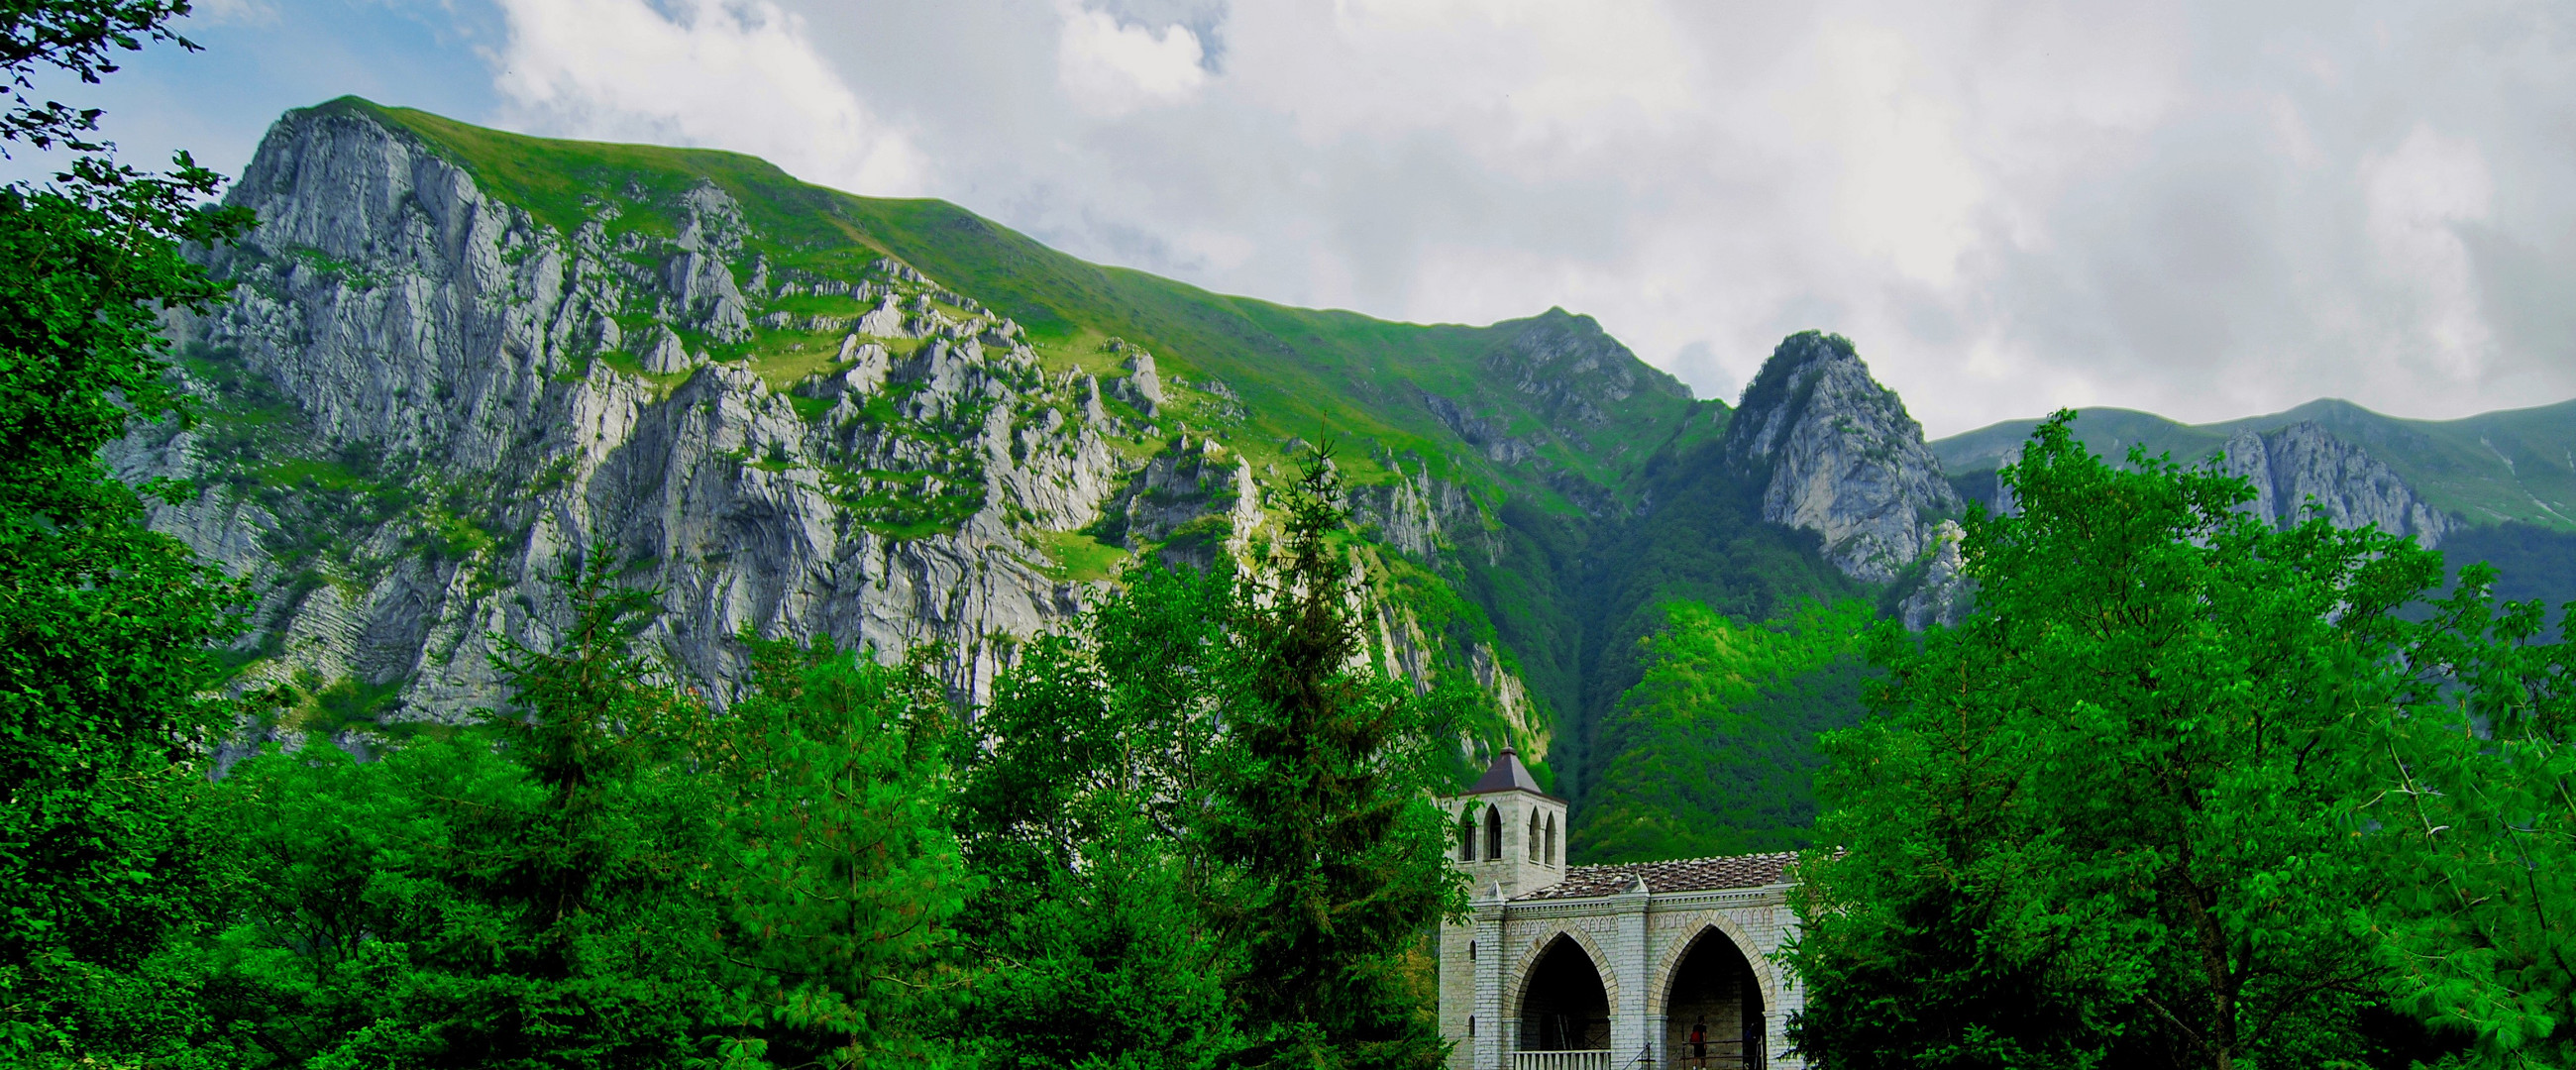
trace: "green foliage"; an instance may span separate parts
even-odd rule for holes
[[[1349,556],[1329,468],[1310,465],[1282,553],[1261,572],[1173,570],[1154,560],[1126,573],[1126,588],[1094,609],[1077,634],[1038,638],[999,683],[956,806],[958,828],[981,887],[960,925],[985,963],[965,1025],[991,1066],[1432,1066],[1445,1056],[1416,981],[1424,929],[1463,906],[1463,892],[1445,861],[1446,822],[1429,800],[1461,696],[1454,684],[1421,696],[1365,661],[1349,606]]]
[[[747,631],[742,638],[753,657],[752,692],[711,729],[707,763],[723,785],[714,812],[724,831],[713,894],[724,921],[719,970],[727,999],[715,1020],[737,1056],[783,1066],[935,1066],[951,1061],[953,1046],[930,1038],[924,1023],[957,995],[964,982],[947,960],[952,921],[975,889],[941,809],[951,790],[944,746],[957,731],[947,696],[922,656],[898,667],[824,647],[762,640]]]
[[[2353,811],[2361,765],[2376,753],[2367,727],[2392,708],[2405,629],[2394,611],[2439,580],[2439,560],[2400,536],[2331,530],[2321,519],[2284,532],[2231,510],[2252,495],[2241,481],[2133,453],[2124,471],[2086,453],[2061,415],[2040,427],[2018,464],[2002,471],[2024,512],[2000,519],[1972,512],[1963,551],[1981,603],[1966,623],[1913,640],[1882,624],[1871,657],[1889,673],[1868,722],[1828,737],[1827,813],[1794,900],[1805,929],[1789,957],[1810,988],[1807,1009],[1791,1026],[1799,1047],[1824,1066],[2320,1064],[2377,1058],[2364,1016],[2383,995],[2370,941],[2349,922],[2380,885],[2368,820]]]
[[[1665,605],[1666,627],[1642,640],[1647,668],[1601,730],[1618,744],[1586,806],[1597,812],[1580,825],[1569,849],[1602,863],[1798,849],[1808,846],[1816,812],[1813,777],[1823,762],[1817,735],[1849,726],[1857,720],[1863,671],[1860,636],[1875,617],[1867,603],[1849,599],[1830,606],[1809,602],[1769,625],[1740,625],[1700,604],[1678,602]]]
[[[1025,649],[976,727],[985,744],[957,799],[958,822],[982,890],[962,925],[985,963],[966,1025],[988,1067],[1184,1067],[1214,1065],[1242,1046],[1225,992],[1242,961],[1206,924],[1211,861],[1187,834],[1218,726],[1211,706],[1225,678],[1223,621],[1235,584],[1228,573],[1174,572],[1152,563],[1130,572],[1127,589],[1094,609],[1080,634],[1042,637]]]
[[[1585,689],[1579,697],[1578,732],[1571,733],[1575,825],[1568,840],[1574,861],[1592,861],[1593,822],[1622,814],[1590,804],[1596,790],[1612,790],[1607,767],[1629,749],[1648,722],[1617,716],[1620,700],[1644,677],[1646,640],[1666,625],[1665,606],[1675,602],[1696,603],[1735,621],[1761,621],[1782,617],[1808,602],[1834,603],[1866,593],[1820,558],[1816,535],[1760,520],[1760,490],[1724,461],[1715,427],[1655,455],[1642,472],[1657,508],[1629,524],[1603,533],[1591,545],[1559,551],[1619,563],[1589,576],[1574,568],[1574,577],[1589,580],[1577,604]],[[1825,721],[1856,716],[1851,706],[1813,714]],[[1705,756],[1675,753],[1672,759],[1686,763],[1705,761]]]
[[[1260,1063],[1294,1066],[1435,1066],[1445,1061],[1445,1045],[1410,994],[1402,966],[1407,945],[1435,920],[1463,913],[1463,882],[1445,863],[1449,822],[1431,802],[1438,741],[1451,732],[1452,695],[1417,696],[1400,681],[1351,670],[1362,638],[1347,599],[1350,559],[1329,540],[1343,525],[1336,478],[1324,454],[1309,463],[1290,508],[1286,539],[1266,588],[1245,590],[1231,616],[1241,664],[1240,689],[1226,708],[1226,734],[1204,829],[1210,854],[1240,874],[1218,903],[1217,920],[1260,976],[1233,992]]]
[[[34,1066],[93,1057],[185,1056],[197,1020],[182,991],[149,960],[164,940],[204,918],[202,848],[183,819],[198,785],[196,749],[233,709],[203,693],[223,672],[207,648],[233,632],[236,589],[177,542],[142,529],[143,501],[96,458],[130,423],[186,416],[169,380],[157,309],[206,306],[222,289],[179,255],[183,242],[223,242],[244,224],[241,213],[204,206],[220,180],[181,154],[169,175],[146,174],[93,154],[58,160],[53,184],[0,186],[0,1060]],[[93,82],[115,69],[114,52],[177,39],[165,26],[185,5],[119,0],[105,3],[21,2],[0,13],[0,61],[9,102],[0,115],[0,145],[97,153],[96,112],[29,97],[33,77],[47,70]],[[151,492],[174,497],[186,488],[160,485]]]
[[[549,650],[506,643],[496,663],[517,694],[510,714],[484,730],[415,738],[380,761],[357,763],[327,746],[245,760],[221,784],[205,817],[210,839],[227,844],[233,923],[216,939],[163,953],[193,971],[210,1014],[238,1044],[227,1065],[468,1067],[936,1066],[949,1049],[933,1039],[942,990],[959,987],[941,968],[950,919],[970,889],[938,809],[947,792],[942,746],[953,730],[945,693],[917,665],[889,667],[843,654],[748,638],[755,686],[726,716],[716,718],[631,645],[631,627],[654,593],[617,587],[611,560],[597,547],[567,583],[573,622]]]
[[[2361,816],[2377,825],[2371,859],[2385,883],[2386,893],[2363,905],[2361,923],[2377,938],[2397,1004],[2442,1034],[2469,1040],[2466,1066],[2515,1067],[2576,1063],[2576,804],[2568,786],[2576,783],[2576,644],[2541,642],[2545,607],[2535,602],[2493,603],[2494,569],[2473,564],[2418,630],[2404,663],[2419,670],[2395,715],[2375,721],[2379,735],[2366,750]]]
[[[76,4],[21,0],[0,11],[0,67],[7,75],[0,88],[9,103],[0,113],[0,141],[29,145],[41,150],[60,148],[81,152],[103,152],[111,146],[92,139],[101,110],[77,108],[53,101],[39,103],[31,95],[31,73],[47,67],[89,84],[99,84],[103,75],[118,71],[114,51],[139,51],[146,42],[169,42],[190,51],[198,47],[169,28],[170,21],[190,13],[188,0],[93,0]]]

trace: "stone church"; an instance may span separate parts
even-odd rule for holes
[[[1786,898],[1795,854],[1783,853],[1596,866],[1567,866],[1562,856],[1568,803],[1545,793],[1512,750],[1506,749],[1468,791],[1445,801],[1459,827],[1453,864],[1469,875],[1474,909],[1468,925],[1444,926],[1440,939],[1438,1013],[1443,1034],[1456,1043],[1451,1065],[1458,1070],[1745,1070],[1803,1065],[1785,1047],[1783,1030],[1788,1014],[1803,1005],[1802,992],[1770,957],[1796,930]]]

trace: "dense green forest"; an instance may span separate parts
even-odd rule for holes
[[[120,483],[98,457],[133,421],[189,420],[157,312],[224,296],[182,249],[226,241],[249,221],[208,201],[220,179],[181,156],[165,174],[114,164],[89,112],[25,95],[32,70],[98,79],[187,9],[175,0],[27,4],[0,21],[12,83],[0,139],[75,154],[51,184],[0,186],[0,1054],[30,1067],[1435,1067],[1449,1054],[1431,1022],[1431,934],[1467,907],[1436,796],[1456,786],[1460,723],[1483,695],[1449,674],[1416,686],[1368,659],[1345,497],[1328,449],[1306,453],[1279,541],[1207,570],[1141,565],[1068,630],[1027,641],[974,716],[919,651],[858,651],[737,634],[755,669],[741,692],[712,698],[635,640],[655,595],[605,542],[560,563],[570,623],[546,642],[503,642],[493,664],[512,698],[471,724],[423,729],[365,760],[326,744],[264,750],[216,772],[216,744],[285,709],[285,695],[223,689],[247,591],[142,518],[187,488]],[[1469,585],[1552,578],[1498,595],[1533,607],[1497,627],[1580,634],[1588,669],[1534,667],[1542,687],[1596,680],[1586,853],[1620,859],[1812,846],[1797,868],[1798,1055],[1821,1067],[2542,1066],[2576,1062],[2576,654],[2529,593],[2566,581],[2566,536],[2531,526],[2472,530],[2451,563],[2399,536],[2250,519],[2244,482],[2135,451],[2119,466],[2088,452],[2060,413],[1992,476],[2020,511],[1968,514],[1962,560],[1979,598],[1964,622],[1910,635],[1720,479],[1714,406],[1647,462],[1664,509],[1587,546],[1549,515],[1504,510],[1503,548]],[[1637,566],[1576,598],[1543,587],[1610,554]]]
[[[1964,549],[1980,605],[1966,621],[1913,638],[1882,624],[1871,631],[1869,660],[1884,673],[1861,724],[1825,736],[1824,813],[1794,896],[1805,930],[1790,958],[1811,994],[1791,1033],[1808,1057],[1825,1066],[2563,1066],[2576,1052],[2569,942],[2576,913],[2576,751],[2568,747],[2576,646],[2544,640],[2541,603],[2496,601],[2491,566],[2463,568],[2448,593],[2442,557],[2399,535],[2335,529],[2320,517],[2284,530],[2237,511],[2253,489],[2213,467],[2184,467],[2134,449],[2122,467],[2090,454],[2059,413],[2000,474],[2022,508],[2009,518],[1971,512]]]
[[[15,95],[0,128],[16,144],[83,154],[51,184],[0,189],[0,518],[0,1059],[26,1066],[1436,1066],[1446,1050],[1425,1012],[1425,934],[1464,905],[1432,790],[1451,770],[1461,688],[1399,685],[1360,656],[1346,518],[1328,454],[1311,454],[1280,543],[1243,572],[1139,573],[1072,631],[1032,644],[973,722],[924,664],[740,635],[758,670],[721,708],[632,641],[636,615],[654,601],[604,542],[562,564],[571,624],[544,645],[502,644],[494,664],[514,697],[474,725],[423,731],[365,762],[326,744],[257,754],[213,779],[213,744],[280,710],[282,695],[223,693],[219,642],[238,632],[246,591],[143,522],[144,495],[181,499],[187,488],[122,484],[97,457],[132,422],[192,418],[170,381],[156,306],[204,306],[222,293],[182,247],[224,241],[249,221],[206,202],[219,180],[182,157],[167,175],[116,166],[92,135],[98,115]],[[166,40],[183,1],[26,6],[0,22],[16,87],[45,66],[97,81],[119,52]]]

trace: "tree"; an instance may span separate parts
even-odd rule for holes
[[[2467,1064],[2488,1067],[2566,1066],[2576,1062],[2576,795],[2576,740],[2576,644],[2542,642],[2544,607],[2537,601],[2494,603],[2495,570],[2474,564],[2420,626],[2403,662],[2413,671],[2408,687],[2363,754],[2366,770],[2358,813],[2374,825],[2372,861],[2387,880],[2387,894],[2361,905],[2362,920],[2378,943],[2396,1003],[2440,1035],[2465,1041]]]
[[[655,594],[618,585],[614,558],[599,544],[560,579],[570,607],[568,626],[545,649],[505,640],[494,664],[515,692],[507,712],[358,766],[326,743],[245,761],[218,787],[218,816],[241,853],[237,922],[208,954],[218,1009],[273,1065],[563,1068],[695,1065],[717,1044],[707,1025],[718,1020],[720,792],[689,760],[709,729],[708,711],[633,646],[633,631]]]
[[[963,925],[982,970],[966,1023],[989,1066],[1199,1067],[1219,1063],[1241,1045],[1225,996],[1235,960],[1209,924],[1210,864],[1190,830],[1200,817],[1206,761],[1216,746],[1215,704],[1229,673],[1224,621],[1237,581],[1230,568],[1173,570],[1151,562],[1126,573],[1124,587],[1091,609],[1075,631],[1036,638],[997,685],[995,698],[975,724],[979,746],[967,768],[956,811],[979,889]]]
[[[222,1065],[480,1067],[937,1066],[955,1053],[938,1038],[957,988],[950,923],[970,889],[941,811],[951,786],[942,749],[955,732],[948,697],[919,661],[893,667],[821,646],[743,636],[752,656],[751,685],[726,712],[711,711],[633,641],[657,595],[617,584],[615,562],[602,544],[563,579],[571,622],[546,648],[505,641],[496,662],[515,691],[508,715],[410,739],[378,760],[359,763],[327,744],[245,760],[216,788],[208,819],[231,849],[235,923],[209,945],[185,950],[238,1053]]]
[[[36,0],[0,9],[0,64],[8,74],[0,144],[78,152],[49,185],[0,186],[0,904],[0,1051],[22,1061],[185,1046],[190,1015],[166,982],[136,972],[169,931],[202,916],[200,849],[180,834],[204,733],[229,722],[231,707],[204,694],[220,677],[208,645],[233,634],[236,589],[178,542],[143,529],[143,502],[97,456],[134,421],[186,416],[166,372],[160,310],[205,307],[222,289],[180,254],[183,244],[223,241],[248,223],[241,213],[202,205],[220,180],[182,155],[170,175],[151,175],[112,163],[95,137],[99,112],[31,98],[32,75],[48,67],[92,83],[115,70],[113,55],[157,39],[193,48],[165,28],[188,7],[177,0]],[[174,499],[186,488],[162,485],[153,492]]]
[[[741,639],[754,655],[750,693],[711,727],[704,765],[723,781],[714,809],[724,833],[711,891],[724,919],[718,959],[727,1002],[706,1024],[735,1059],[795,1067],[938,1066],[954,1060],[954,1046],[936,1039],[940,1022],[962,995],[963,982],[953,960],[954,922],[977,883],[965,869],[944,808],[954,787],[944,749],[957,731],[949,699],[927,666],[936,656],[926,649],[899,666],[822,645],[760,639],[747,631]]]
[[[1805,929],[1791,956],[1811,995],[1792,1037],[1820,1066],[2236,1064],[2255,1061],[2309,1064],[2372,1056],[2360,1019],[2384,994],[2371,946],[2348,922],[2377,886],[2367,824],[2352,808],[2374,729],[2400,697],[2406,628],[2395,612],[2441,579],[2440,559],[2397,535],[2332,529],[2321,517],[2278,531],[2238,510],[2252,495],[2241,481],[2133,453],[2125,471],[2085,453],[2062,412],[2036,431],[2020,462],[2001,472],[2023,511],[2012,517],[1972,512],[1963,549],[1980,607],[1965,623],[1913,642],[1888,626],[1874,636],[1874,659],[1889,673],[1863,726],[1829,737],[1828,813],[1795,902]]]
[[[1464,884],[1446,863],[1447,820],[1433,802],[1436,741],[1449,733],[1443,709],[1455,694],[1416,695],[1407,685],[1367,669],[1354,612],[1338,482],[1327,455],[1319,452],[1307,465],[1290,507],[1285,543],[1268,576],[1242,590],[1230,614],[1238,668],[1222,711],[1226,733],[1203,827],[1211,856],[1230,870],[1232,883],[1217,899],[1217,918],[1246,970],[1230,993],[1253,1042],[1242,1060],[1280,1066],[1434,1066],[1445,1057],[1445,1045],[1400,973],[1405,951],[1441,918],[1463,912]]]

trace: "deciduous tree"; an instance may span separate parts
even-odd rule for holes
[[[2397,535],[2332,529],[2321,517],[2282,531],[2240,511],[2251,489],[2213,468],[2190,469],[2134,452],[2125,470],[2101,462],[2070,436],[2064,412],[2038,429],[2019,462],[2003,470],[2021,512],[1971,516],[1963,552],[1980,604],[1968,621],[1915,642],[1890,628],[1876,635],[1876,658],[1889,674],[1869,722],[1830,739],[1832,811],[1803,866],[1795,963],[1811,989],[1808,1009],[1792,1028],[1799,1047],[1823,1066],[2316,1064],[2371,1056],[2360,1015],[2384,995],[2371,944],[2349,921],[2385,879],[2372,862],[2369,824],[2351,808],[2373,729],[2398,702],[2407,629],[2395,612],[2441,579],[2439,559]]]

